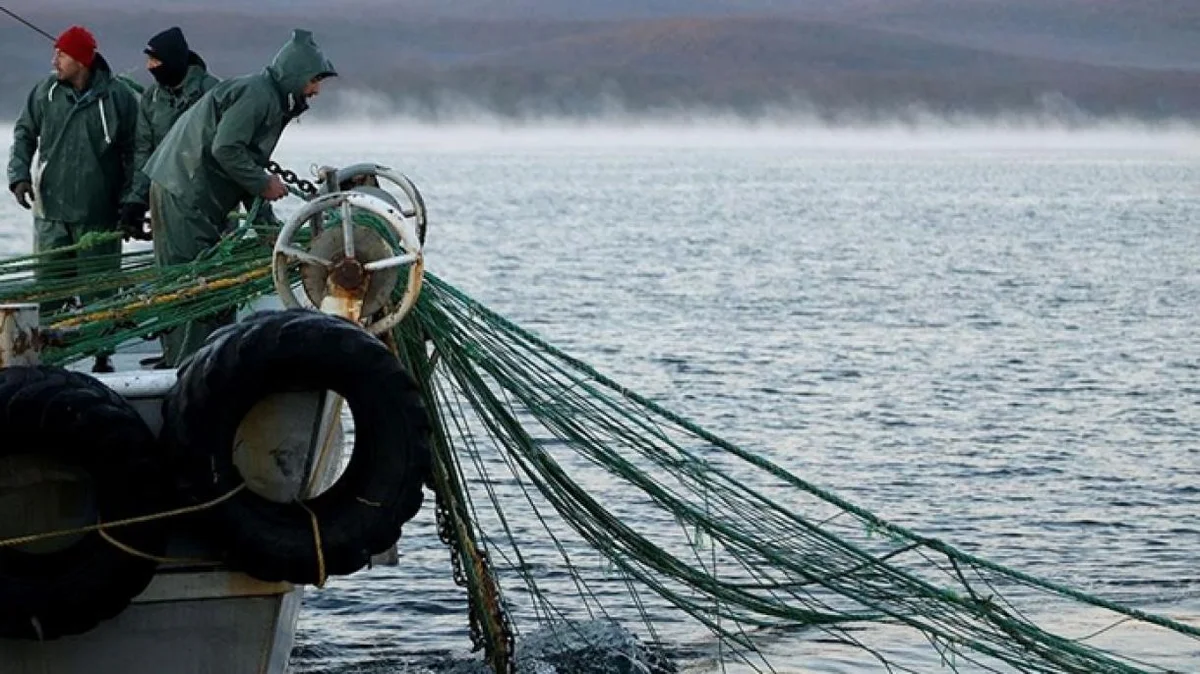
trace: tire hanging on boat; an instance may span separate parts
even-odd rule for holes
[[[399,539],[402,525],[417,515],[423,500],[422,484],[430,469],[430,423],[416,383],[393,353],[379,340],[346,319],[304,309],[259,312],[213,333],[203,347],[181,365],[176,383],[164,399],[164,441],[175,466],[179,491],[190,504],[210,501],[238,487],[244,481],[234,462],[233,446],[239,424],[257,402],[276,392],[332,390],[344,398],[356,421],[353,453],[343,475],[326,491],[301,503],[278,503],[245,489],[216,506],[200,513],[194,525],[225,552],[227,565],[261,580],[312,584],[325,580],[321,575],[347,575],[364,567],[372,555],[385,551]],[[319,527],[320,559],[312,518]]]
[[[92,376],[51,366],[0,367],[0,499],[10,507],[30,504],[28,500],[46,492],[45,478],[80,477],[86,486],[75,513],[73,525],[48,524],[46,528],[65,529],[162,512],[168,503],[169,477],[159,458],[154,435],[135,409],[126,400]],[[94,531],[71,539],[55,539],[18,546],[0,547],[0,638],[49,640],[85,632],[122,612],[150,582],[158,563],[121,550]],[[156,556],[164,554],[167,520],[115,527],[107,532],[111,538],[137,551]],[[0,539],[45,532],[31,531],[16,534],[10,525]],[[72,500],[58,491],[59,506]]]

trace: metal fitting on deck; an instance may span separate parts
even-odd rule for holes
[[[0,368],[16,366],[31,366],[39,363],[43,338],[39,331],[39,305],[34,303],[0,305]]]

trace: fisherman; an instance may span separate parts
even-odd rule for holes
[[[150,182],[142,170],[153,151],[157,148],[179,116],[220,81],[208,72],[205,61],[190,48],[181,28],[174,26],[151,37],[143,51],[147,56],[146,68],[156,82],[143,92],[139,106],[135,145],[133,186],[121,209],[121,227],[127,238],[148,239],[143,227],[148,206]]]
[[[15,126],[7,173],[9,188],[21,206],[34,212],[34,248],[36,253],[80,243],[84,235],[118,231],[120,206],[131,188],[138,100],[133,91],[114,77],[91,32],[81,26],[72,26],[59,35],[54,44],[53,74],[34,87]],[[102,271],[117,271],[120,267],[121,241],[116,237],[80,250],[52,255],[35,269],[35,282],[44,283]],[[92,371],[112,372],[108,354],[98,354]],[[47,305],[44,312],[59,308]]]
[[[181,116],[142,169],[150,180],[149,205],[157,265],[163,266],[188,262],[216,244],[228,227],[227,214],[241,202],[257,197],[273,202],[289,194],[280,177],[265,170],[285,126],[308,108],[308,99],[319,94],[323,79],[338,75],[308,30],[297,29],[262,72],[223,80]],[[175,367],[196,350],[214,330],[235,320],[233,309],[190,322],[167,333],[163,340],[165,366]]]

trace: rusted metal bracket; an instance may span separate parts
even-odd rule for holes
[[[40,363],[41,352],[48,347],[65,347],[70,336],[77,333],[77,329],[69,328],[65,329],[40,327],[39,305],[35,303],[21,303],[19,304],[0,304],[0,367],[23,366],[32,366]]]
[[[0,305],[0,367],[30,366],[39,364],[43,337],[39,329],[39,308],[37,304],[24,303]]]

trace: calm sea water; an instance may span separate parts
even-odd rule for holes
[[[1111,131],[1083,134],[1001,131],[949,132],[912,136],[899,132],[748,131],[731,128],[647,129],[325,128],[302,124],[290,130],[276,157],[287,167],[377,161],[401,169],[419,185],[431,212],[427,266],[441,277],[623,383],[740,445],[759,449],[798,474],[894,521],[1010,566],[1200,625],[1200,317],[1200,135]],[[463,595],[452,583],[429,507],[405,530],[400,567],[375,569],[307,594],[293,667],[299,672],[416,672],[446,670],[448,660],[468,657]],[[795,636],[768,646],[778,671],[879,671],[872,659]],[[26,215],[7,199],[0,201],[0,254],[20,253],[30,245]],[[1195,643],[1171,656],[1184,672],[1200,668]],[[695,671],[715,671],[703,654],[685,662]],[[928,648],[918,636],[908,635],[911,649]],[[709,641],[696,631],[691,647]]]

